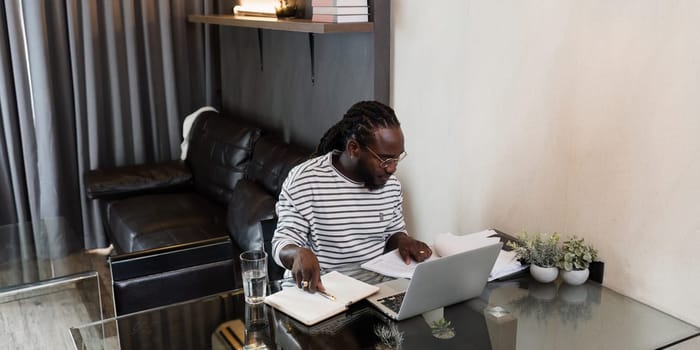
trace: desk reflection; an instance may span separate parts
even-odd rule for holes
[[[245,322],[238,319],[225,322],[218,326],[211,336],[213,350],[237,350],[241,349],[248,350],[264,350],[276,348],[273,336],[271,334],[272,323],[271,319],[273,315],[269,307],[264,304],[251,304],[245,303]]]
[[[352,307],[347,312],[333,317],[314,326],[307,326],[282,313],[276,312],[276,322],[275,337],[276,343],[279,348],[294,350],[295,349],[392,349],[397,347],[384,347],[382,340],[377,336],[376,329],[390,326],[389,320],[367,305],[360,307]]]

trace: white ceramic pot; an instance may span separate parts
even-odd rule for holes
[[[530,266],[530,272],[534,279],[539,282],[544,283],[548,283],[554,281],[558,277],[559,269],[555,267],[541,267],[532,263]]]
[[[583,284],[589,277],[589,269],[587,268],[583,270],[562,271],[562,278],[566,284],[574,285],[574,286]]]

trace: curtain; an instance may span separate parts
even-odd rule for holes
[[[213,28],[186,22],[187,14],[214,13],[215,0],[5,0],[0,6],[0,110],[2,114],[0,149],[0,225],[64,216],[81,236],[86,249],[107,246],[97,202],[86,200],[82,174],[91,169],[177,159],[184,116],[204,105],[219,106],[218,85],[218,66]]]

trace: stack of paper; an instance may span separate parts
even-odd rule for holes
[[[514,274],[528,268],[528,265],[523,265],[517,260],[515,251],[509,251],[501,250],[492,270],[489,276],[488,281],[492,281],[501,278]]]
[[[432,247],[433,254],[427,261],[462,252],[476,249],[496,243],[501,240],[497,237],[489,237],[497,233],[492,230],[486,230],[471,234],[458,236],[451,233],[438,234]],[[361,265],[362,268],[388,276],[399,278],[411,278],[416,267],[419,263],[413,261],[408,265],[402,260],[397,250],[394,250],[369,261]],[[501,250],[488,279],[490,281],[507,276],[522,270],[528,266],[521,266],[519,261],[515,258],[515,253],[509,251]]]

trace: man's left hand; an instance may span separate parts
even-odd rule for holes
[[[421,262],[426,260],[432,255],[432,251],[428,245],[421,241],[416,240],[409,236],[405,234],[398,238],[398,250],[402,260],[408,265],[411,261],[411,259],[417,262]]]

